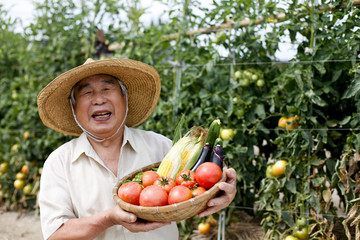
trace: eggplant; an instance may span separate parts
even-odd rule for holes
[[[191,170],[195,172],[198,167],[203,163],[210,160],[211,152],[210,145],[209,143],[205,143],[205,144],[199,157],[199,158],[195,164],[191,169]]]
[[[209,161],[216,163],[222,170],[223,164],[223,159],[225,158],[225,154],[224,154],[223,150],[219,144],[217,144],[213,149],[212,155],[211,156],[211,160]]]

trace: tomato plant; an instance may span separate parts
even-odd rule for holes
[[[187,187],[181,185],[177,185],[170,190],[168,198],[168,203],[169,205],[182,202],[188,200],[192,198],[192,194],[191,190]]]
[[[276,177],[278,177],[284,175],[286,166],[288,164],[287,161],[283,160],[279,160],[277,161],[272,165],[271,170],[271,174]]]
[[[193,188],[196,183],[196,179],[195,172],[190,170],[183,170],[179,172],[176,177],[176,184],[178,185],[182,185],[189,188]]]
[[[300,217],[296,219],[296,225],[298,226],[302,226],[306,225],[306,218],[304,217]]]
[[[23,189],[25,195],[26,193],[27,195],[32,193],[33,187],[31,184],[26,184],[28,185],[25,185]]]
[[[299,239],[293,236],[290,235],[286,237],[285,240],[299,240]]]
[[[281,117],[278,122],[278,126],[285,129],[286,127],[287,122],[287,118],[285,117]]]
[[[289,130],[293,130],[297,128],[298,127],[300,118],[298,117],[291,116],[293,117],[289,117],[287,120],[285,128]]]
[[[6,173],[8,168],[8,163],[6,162],[2,163],[1,162],[0,169],[1,174],[2,173]]]
[[[195,177],[198,184],[206,189],[210,189],[213,186],[221,179],[222,175],[222,171],[220,167],[216,164],[211,162],[205,162],[199,166],[195,173],[196,177]]]
[[[220,133],[220,137],[224,140],[232,140],[235,134],[233,129],[221,129]]]
[[[27,176],[22,172],[18,172],[16,175],[16,179],[20,179],[20,180],[25,178]]]
[[[155,185],[151,185],[143,189],[141,193],[140,194],[139,201],[139,205],[142,206],[148,207],[163,206],[167,204],[168,202],[168,194],[165,189],[159,186]]]
[[[206,234],[210,231],[211,227],[209,223],[205,222],[202,222],[198,224],[198,229],[201,234]]]
[[[251,209],[256,204],[258,212],[248,211],[254,217],[260,215],[265,233],[271,239],[278,239],[292,230],[300,205],[307,206],[307,211],[323,218],[309,220],[309,227],[315,237],[331,238],[334,233],[330,225],[342,226],[330,194],[337,192],[346,214],[356,207],[358,175],[352,173],[358,168],[356,159],[360,148],[359,121],[360,110],[358,77],[360,73],[359,54],[360,39],[357,33],[359,10],[357,1],[301,1],[269,1],[261,5],[249,0],[239,1],[228,1],[224,4],[210,4],[204,7],[200,1],[189,1],[185,4],[175,1],[158,1],[170,8],[162,13],[167,20],[145,26],[142,20],[147,11],[136,1],[121,2],[88,0],[86,9],[82,7],[80,1],[69,1],[67,5],[60,0],[40,1],[31,24],[17,30],[16,20],[10,18],[4,8],[0,7],[0,76],[2,96],[0,100],[0,164],[1,204],[8,209],[36,209],[36,194],[23,196],[25,191],[14,187],[14,182],[23,165],[29,165],[29,172],[20,179],[34,187],[33,192],[37,192],[43,162],[53,150],[72,138],[48,129],[41,122],[37,112],[36,95],[54,77],[69,69],[82,64],[86,58],[128,58],[148,63],[158,71],[162,81],[160,98],[157,106],[150,118],[137,128],[159,132],[172,140],[174,127],[182,114],[188,117],[187,126],[197,126],[216,118],[221,119],[223,126],[236,132],[232,139],[223,141],[227,165],[236,168],[238,185],[234,205]],[[266,170],[273,159],[286,159],[289,163],[285,169],[286,177],[274,177]],[[284,41],[293,49],[280,56],[279,51]],[[96,33],[100,25],[106,41],[100,45]],[[293,121],[278,122],[281,117],[295,117]],[[179,225],[182,235],[189,233],[189,228]],[[355,225],[346,225],[355,232]],[[247,25],[244,19],[251,19]],[[104,19],[111,19],[108,24]]]
[[[304,240],[308,238],[310,234],[309,233],[309,229],[307,225],[297,225],[294,231],[294,236],[301,240]]]
[[[23,165],[21,169],[21,172],[25,174],[25,175],[29,173],[29,169],[28,165]]]
[[[266,176],[267,178],[271,178],[275,176],[273,175],[272,170],[273,164],[271,164],[267,166],[266,171]]]
[[[122,200],[128,203],[136,205],[139,205],[139,201],[140,193],[142,192],[143,188],[139,183],[135,182],[128,182],[121,185],[118,190],[118,197]]]
[[[25,185],[25,184],[24,180],[20,179],[16,179],[14,182],[14,187],[17,189],[23,189]]]

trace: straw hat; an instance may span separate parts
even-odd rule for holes
[[[38,95],[37,100],[39,115],[44,124],[48,127],[62,133],[76,136],[80,135],[82,131],[75,121],[70,107],[69,98],[72,87],[79,81],[87,77],[100,74],[104,74],[111,75],[121,80],[128,90],[128,114],[125,124],[129,127],[134,127],[145,121],[153,111],[157,104],[160,95],[161,83],[159,75],[157,71],[149,65],[136,61],[128,59],[116,59],[98,60],[88,59],[84,64],[68,71],[58,76],[43,89]]]

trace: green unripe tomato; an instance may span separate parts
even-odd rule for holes
[[[309,230],[307,225],[303,225],[305,226],[297,226],[295,229],[295,231],[294,236],[301,240],[304,240],[308,238],[310,234],[309,235]]]
[[[259,78],[257,74],[253,74],[251,78],[252,78],[253,81],[255,81],[259,79]]]
[[[9,164],[6,162],[2,163],[0,165],[0,172],[2,173],[6,173],[8,169]]]
[[[306,225],[306,218],[304,217],[299,217],[301,218],[297,218],[296,223],[297,226],[302,226]]]
[[[13,100],[17,100],[18,98],[18,94],[16,90],[13,90],[12,93],[12,98]]]
[[[239,117],[243,117],[245,115],[245,111],[244,108],[239,108],[235,109],[235,115]]]
[[[268,165],[268,167],[266,169],[266,177],[269,178],[274,178],[274,175],[272,173],[272,166],[274,165],[270,164],[272,165]]]
[[[250,83],[251,82],[247,79],[242,79],[239,81],[240,85],[245,87],[249,85]]]
[[[239,70],[235,72],[234,75],[234,79],[239,79],[240,78],[242,74],[241,71],[239,71]]]
[[[256,85],[259,87],[263,87],[265,85],[265,81],[262,79],[260,79],[256,81]]]
[[[232,139],[234,136],[235,135],[234,130],[233,130],[229,128],[227,129],[221,129],[220,134],[221,139],[226,140],[232,140]]]
[[[293,236],[290,235],[286,237],[285,240],[299,240],[299,239]]]
[[[243,72],[246,77],[251,78],[253,74],[250,72],[246,70]]]
[[[30,194],[31,193],[33,188],[31,184],[29,184],[25,185],[25,187],[23,188],[23,192],[26,194]]]

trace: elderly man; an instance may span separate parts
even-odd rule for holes
[[[44,165],[41,181],[39,199],[41,223],[44,239],[178,239],[178,232],[176,223],[166,223],[138,221],[135,215],[125,211],[115,204],[112,197],[112,190],[117,181],[126,175],[140,168],[159,161],[164,157],[171,147],[171,140],[159,134],[134,128],[146,120],[153,111],[159,99],[161,84],[160,78],[156,70],[143,63],[128,59],[96,60],[89,59],[84,64],[60,75],[47,85],[38,95],[38,103],[39,115],[45,125],[59,132],[79,137],[68,142],[58,148],[49,156]],[[228,169],[226,173],[228,178],[227,182],[223,182],[219,186],[223,193],[220,197],[212,199],[208,203],[209,208],[199,215],[205,216],[218,211],[229,205],[235,196],[236,188],[236,174],[234,169]]]

